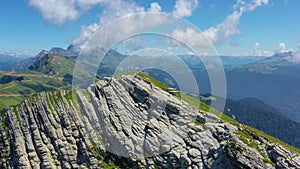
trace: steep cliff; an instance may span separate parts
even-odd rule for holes
[[[149,80],[137,75],[129,75],[110,78],[99,81],[96,85],[89,87],[88,91],[59,91],[51,93],[41,93],[28,99],[19,106],[7,108],[2,114],[0,122],[1,127],[0,146],[0,168],[142,168],[282,168],[300,168],[300,158],[299,154],[252,132],[241,125],[236,126],[223,121],[217,116],[197,109],[175,96],[157,87]]]

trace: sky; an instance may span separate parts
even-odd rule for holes
[[[249,55],[262,56],[270,56],[276,52],[297,51],[300,49],[300,13],[299,9],[300,5],[300,0],[228,0],[224,1],[216,0],[159,0],[155,1],[145,0],[88,0],[2,0],[0,7],[0,52],[13,52],[36,53],[43,49],[49,50],[53,47],[61,47],[66,48],[71,44],[81,46],[99,29],[117,18],[130,14],[144,12],[159,12],[169,14],[186,20],[197,27],[201,32],[198,32],[193,29],[175,29],[169,34],[177,38],[180,38],[188,42],[191,46],[201,47],[205,46],[202,36],[204,35],[214,46],[220,55],[249,56]],[[139,29],[134,27],[140,21],[138,17],[137,20],[122,25],[119,29]],[[149,24],[144,26],[151,26],[155,25],[157,20],[164,21],[159,15],[157,19],[152,19]]]

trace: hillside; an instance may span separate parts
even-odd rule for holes
[[[0,72],[0,110],[10,105],[15,105],[19,103],[26,98],[32,95],[32,94],[44,91],[54,91],[58,89],[70,88],[70,83],[68,80],[61,77],[53,76],[49,76],[45,74],[32,71],[25,71],[27,72],[20,73],[4,72]]]
[[[37,72],[38,72],[52,76],[56,76],[65,78],[67,80],[71,81],[73,72],[75,65],[75,61],[71,59],[61,55],[57,55],[50,53],[48,53],[43,56],[39,58],[29,66],[27,70],[31,70]],[[90,75],[87,71],[83,70],[82,69],[82,73],[86,74],[87,76]]]
[[[135,75],[129,74],[101,80],[86,91],[69,92],[64,90],[50,93],[41,93],[33,96],[18,106],[10,107],[3,111],[0,122],[1,126],[0,144],[1,158],[1,168],[35,168],[39,167],[44,168],[191,168],[300,168],[299,150],[282,143],[275,139],[249,127],[240,124],[225,116],[220,116],[214,111],[216,115],[203,111],[210,108],[200,103],[200,110],[189,104],[193,104],[198,107],[199,103],[186,95],[174,96],[165,91],[167,86],[160,83],[144,74]],[[184,98],[187,102],[179,99]]]
[[[250,97],[259,99],[270,105],[280,111],[282,115],[295,121],[300,123],[300,109],[299,111],[300,97],[299,86],[300,80],[298,75],[300,72],[300,64],[290,63],[289,62],[290,66],[277,67],[276,64],[271,63],[266,65],[262,64],[257,64],[256,66],[272,67],[272,71],[267,73],[265,72],[270,70],[268,69],[260,68],[253,68],[253,64],[246,65],[238,68],[234,69],[225,70],[225,74],[227,86],[227,97],[233,99],[237,100]],[[206,70],[197,69],[193,69],[193,73],[197,82],[199,84],[199,90],[202,94],[211,93],[211,88],[210,80]],[[182,77],[177,81],[185,81],[184,77],[188,77],[189,73],[178,73],[177,77]],[[155,77],[159,80],[168,83],[168,78],[166,81],[165,77],[159,74]],[[185,88],[188,89],[193,87],[186,84]],[[192,91],[186,91],[193,94],[198,92]],[[252,68],[247,70],[246,67]],[[213,73],[219,73],[218,71]],[[169,84],[173,85],[172,83]]]
[[[298,53],[292,52],[285,52],[283,53],[278,53],[268,58],[249,64],[238,67],[230,71],[226,72],[226,74],[228,85],[228,95],[230,98],[239,99],[247,97],[255,97],[260,99],[279,110],[283,116],[287,117],[297,122],[300,122],[299,109],[300,99],[299,86],[300,80],[299,76],[300,70],[300,63],[297,59],[298,57]]]
[[[36,55],[35,57],[26,59],[18,62],[14,66],[10,66],[10,70],[14,70],[16,72],[10,72],[0,71],[0,110],[10,105],[15,105],[19,103],[25,99],[33,94],[44,91],[54,91],[58,89],[70,89],[73,78],[73,74],[75,63],[78,53],[70,46],[67,50],[60,48],[53,48],[49,51],[43,50]],[[98,74],[99,77],[103,77],[106,75],[112,75],[116,67],[121,60],[125,58],[125,55],[122,55],[115,51],[110,50],[105,57],[99,67]],[[81,68],[75,73],[78,73],[80,79],[84,79],[88,77],[93,77],[93,75],[85,69]],[[97,65],[90,65],[93,66],[99,66]]]
[[[54,91],[60,89],[64,89],[71,88],[73,70],[75,65],[75,61],[67,57],[53,54],[46,51],[41,51],[36,57],[22,61],[18,65],[20,69],[27,68],[20,72],[0,72],[0,110],[10,105],[15,105],[19,103],[27,97],[39,92],[46,91]],[[90,73],[80,68],[79,73],[85,76],[91,76]]]
[[[300,123],[294,121],[282,115],[283,114],[273,107],[256,98],[246,98],[239,100],[235,100],[227,98],[225,102],[224,114],[235,118],[238,122],[249,125],[277,138],[294,146],[300,148],[300,133],[294,131],[299,131],[300,127]],[[203,100],[206,104],[211,105],[212,101],[216,103],[215,105],[218,105],[218,101],[220,103],[224,102],[224,98],[214,96],[213,99],[208,99]],[[206,98],[211,95],[204,95]],[[214,107],[219,110],[221,108]]]

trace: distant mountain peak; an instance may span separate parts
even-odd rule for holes
[[[78,55],[79,51],[75,49],[75,47],[71,45],[67,48],[67,50],[60,47],[53,47],[50,51],[51,54],[65,56],[69,57],[70,56],[74,56]]]
[[[33,59],[33,63],[34,62],[41,59],[42,58],[49,53],[49,51],[44,50],[40,51]]]
[[[43,50],[39,52],[36,56],[40,55],[47,54],[50,52],[46,50]]]
[[[61,52],[66,52],[67,50],[60,47],[53,47],[52,49],[51,47],[50,53]]]
[[[80,52],[80,47],[73,44],[72,44],[68,46],[67,49],[68,51],[73,52]]]

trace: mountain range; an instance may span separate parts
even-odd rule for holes
[[[0,141],[1,160],[0,164],[1,168],[191,168],[300,168],[300,158],[298,150],[291,147],[250,127],[239,124],[232,119],[205,111],[207,107],[203,106],[198,109],[188,102],[193,98],[185,101],[167,92],[163,85],[145,74],[134,74],[122,75],[115,77],[106,78],[89,87],[87,91],[59,91],[47,93],[43,92],[26,100],[18,106],[11,106],[2,112],[0,123],[1,128]]]
[[[225,66],[224,69],[227,86],[227,98],[237,99],[237,100],[250,97],[256,98],[277,109],[282,115],[291,119],[297,122],[300,122],[300,109],[299,111],[300,98],[299,87],[300,79],[298,75],[300,72],[300,64],[297,60],[299,54],[294,52],[286,52],[284,53],[278,53],[273,56],[266,58],[262,58],[255,61],[253,59],[251,63],[239,62],[240,64],[233,63],[232,66]],[[203,68],[203,64],[199,66],[199,61],[196,56],[190,56],[184,61],[189,65],[193,64],[198,66],[192,66],[191,68],[196,80],[198,84],[201,84],[199,90],[202,94],[211,93],[211,86],[208,74],[207,69]],[[180,80],[184,81],[184,79],[190,72],[179,72],[177,77],[184,77]],[[157,76],[158,79],[167,83],[171,80],[164,80],[166,78]],[[218,70],[211,70],[212,72],[219,73]],[[197,93],[197,91],[188,91],[192,93]],[[193,88],[187,85],[185,88]],[[170,85],[174,84],[173,81]]]
[[[286,53],[280,53],[268,58],[260,57],[230,57],[224,56],[220,57],[224,65],[227,80],[228,92],[224,113],[241,123],[254,127],[282,140],[283,141],[293,146],[300,147],[299,134],[294,132],[299,130],[300,123],[297,120],[298,111],[297,108],[299,97],[297,93],[297,88],[298,78],[295,72],[299,71],[299,65],[295,58],[296,53],[291,52]],[[0,109],[11,105],[19,105],[23,101],[29,97],[34,98],[36,93],[44,91],[48,92],[71,88],[73,69],[79,53],[72,44],[67,50],[60,48],[53,48],[49,51],[44,50],[34,57],[20,61],[9,69],[16,72],[0,72]],[[224,99],[217,96],[203,95],[210,92],[209,79],[201,60],[194,56],[179,56],[189,67],[195,75],[196,79],[201,86],[202,95],[201,98],[214,98],[213,102]],[[114,50],[108,50],[97,71],[97,77],[101,79],[114,74],[119,64],[129,56],[121,54]],[[178,85],[168,73],[153,69],[149,69],[145,71],[156,79],[178,89]],[[252,139],[255,139],[259,132],[247,126],[247,131],[245,136],[243,131],[238,137],[247,137],[240,139],[247,145],[253,148]],[[264,151],[263,155],[259,150],[259,154],[263,156],[262,160],[272,165],[284,166],[271,156],[268,151]],[[120,156],[112,156],[102,153],[102,157],[97,165],[105,165]],[[86,70],[82,69],[81,74],[85,76],[94,76]],[[46,93],[46,95],[50,95],[47,103],[52,100],[58,101],[56,97]],[[183,78],[185,74],[185,69],[178,69],[178,72]],[[4,119],[12,114],[6,111],[1,118]],[[78,162],[81,164],[94,166],[95,164],[84,162]],[[45,105],[53,113],[53,102],[52,105]],[[209,105],[212,100],[208,99],[201,100]],[[89,101],[93,100],[84,91],[83,93]],[[211,163],[207,164],[202,161],[202,165],[207,165],[211,167],[216,164]],[[275,141],[272,137],[267,136],[267,141]],[[232,163],[227,161],[228,165],[237,166],[236,162]],[[70,99],[66,93],[61,93],[66,99]],[[38,94],[39,99],[43,100],[44,95]],[[82,103],[79,102],[77,108],[82,109]],[[104,151],[104,148],[95,148],[93,149]],[[169,60],[177,65],[177,60]],[[265,146],[270,143],[262,142],[261,144]],[[141,65],[149,63],[142,60]],[[61,161],[56,162],[57,164],[62,165]],[[69,161],[67,166],[73,166]],[[102,158],[107,159],[103,164]],[[252,163],[243,166],[252,166]],[[74,106],[75,103],[67,101]],[[203,125],[203,124],[196,121],[197,124]],[[265,138],[265,134],[259,134]],[[135,56],[132,58],[139,58],[139,56]],[[32,163],[28,158],[27,162]],[[71,109],[70,105],[65,105]],[[147,165],[143,162],[142,166]],[[232,134],[233,130],[228,132]],[[6,139],[2,136],[2,140]],[[95,144],[92,140],[91,144]]]
[[[33,56],[28,55],[21,55],[13,53],[3,54],[0,53],[0,70],[5,71],[10,71],[14,65],[23,60],[29,58]]]

